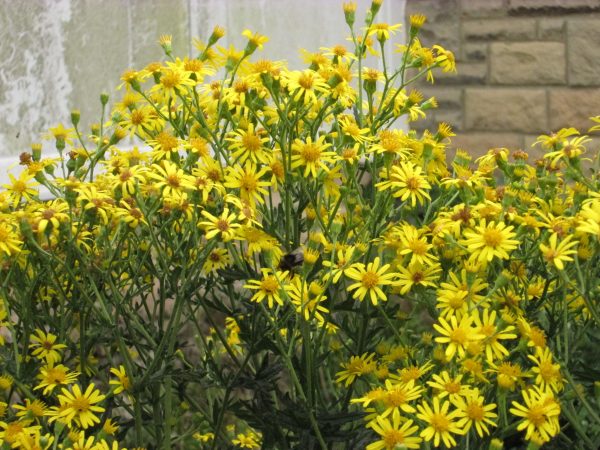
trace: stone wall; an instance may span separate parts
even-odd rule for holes
[[[600,0],[408,0],[406,14],[424,13],[428,19],[421,34],[424,45],[439,43],[455,53],[457,61],[457,73],[437,77],[434,86],[422,81],[419,87],[425,94],[438,98],[439,108],[426,119],[412,124],[415,129],[434,128],[440,120],[450,123],[457,132],[452,145],[481,154],[491,147],[523,148],[527,151],[538,136],[570,125],[585,132],[592,125],[588,117],[600,114]]]

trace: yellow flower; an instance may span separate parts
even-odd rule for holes
[[[504,329],[499,330],[496,324],[496,311],[491,311],[491,314],[488,308],[484,309],[482,317],[480,317],[479,312],[476,310],[473,314],[475,324],[479,333],[485,336],[484,342],[487,360],[491,361],[495,358],[502,359],[510,354],[508,351],[498,340],[512,339],[516,339],[517,335],[513,331],[516,329],[511,325],[505,326]]]
[[[256,208],[256,202],[264,204],[264,196],[268,193],[265,187],[268,187],[272,184],[268,181],[261,181],[261,179],[267,172],[268,168],[257,169],[255,165],[247,160],[245,166],[238,165],[228,167],[228,171],[225,177],[225,181],[224,186],[230,188],[239,189],[240,193],[240,198],[248,202],[251,208]]]
[[[34,388],[34,390],[43,389],[43,394],[48,395],[53,392],[54,388],[59,386],[72,384],[72,383],[76,382],[79,372],[70,372],[66,366],[59,364],[60,365],[42,367],[37,377],[41,381]]]
[[[205,236],[207,240],[219,235],[220,235],[222,241],[227,242],[231,240],[235,237],[237,229],[238,229],[242,226],[238,223],[233,222],[237,219],[237,215],[233,211],[230,215],[228,207],[224,209],[220,217],[216,217],[204,209],[201,214],[209,220],[207,221],[198,222],[198,226],[204,228],[206,233]]]
[[[266,135],[259,130],[255,130],[254,125],[249,122],[247,130],[241,129],[231,133],[229,137],[224,140],[230,142],[229,149],[232,153],[231,155],[234,161],[243,164],[249,159],[254,163],[259,163],[268,164],[270,153],[264,145],[270,138],[262,136]]]
[[[131,382],[127,374],[123,365],[121,365],[117,368],[111,368],[109,372],[117,377],[116,381],[112,379],[109,381],[109,385],[114,386],[113,392],[115,395],[125,391],[129,390],[131,386]]]
[[[300,167],[304,167],[303,177],[311,176],[316,179],[320,169],[328,171],[327,163],[332,164],[336,155],[334,152],[325,150],[332,145],[324,142],[325,136],[320,136],[314,143],[310,136],[304,142],[300,139],[296,139],[292,145],[292,163],[291,168],[294,169]]]
[[[178,94],[182,96],[183,91],[196,85],[196,81],[190,77],[191,72],[184,69],[183,64],[179,63],[167,62],[167,67],[163,67],[160,73],[159,82],[150,89],[150,93],[157,93],[163,101],[167,101],[172,98],[176,97]]]
[[[399,416],[393,417],[390,422],[390,418],[386,418],[378,416],[369,426],[381,437],[380,440],[373,442],[366,447],[366,450],[394,450],[398,448],[418,449],[422,440],[420,437],[413,436],[418,430],[418,426],[414,425],[412,420],[402,420]]]
[[[61,360],[61,355],[59,351],[67,347],[63,344],[55,344],[57,336],[50,333],[46,333],[42,330],[36,329],[34,334],[30,334],[31,343],[28,348],[33,349],[32,355],[39,359],[45,360],[48,365],[52,366]]]
[[[520,241],[513,239],[516,235],[513,231],[514,226],[507,226],[502,221],[497,224],[493,221],[487,224],[485,218],[472,230],[466,230],[464,233],[465,238],[459,242],[465,246],[471,254],[470,259],[483,263],[490,262],[495,256],[504,259],[509,259],[509,252],[517,248]]]
[[[436,396],[441,399],[447,397],[451,402],[465,395],[469,391],[469,386],[461,383],[463,375],[460,374],[452,378],[449,373],[445,370],[437,374],[432,374],[432,381],[427,382],[428,385],[435,389]]]
[[[243,31],[242,35],[248,39],[248,43],[244,53],[249,54],[254,52],[257,48],[262,51],[263,47],[263,44],[267,42],[270,39],[267,37],[254,32],[254,34],[248,29]]]
[[[378,399],[383,404],[382,408],[377,410],[378,417],[386,417],[391,414],[394,417],[400,417],[401,411],[405,413],[416,413],[415,408],[408,403],[421,397],[424,388],[415,385],[415,381],[411,379],[405,382],[401,381],[397,382],[387,379],[385,382],[385,388]]]
[[[505,361],[496,366],[493,362],[488,362],[490,366],[489,372],[496,372],[496,380],[499,387],[503,389],[512,390],[515,388],[517,383],[520,383],[524,375],[522,369],[518,364]]]
[[[435,287],[441,268],[438,263],[426,267],[419,263],[412,264],[409,264],[408,267],[398,266],[398,279],[395,283],[394,289],[398,291],[402,296],[412,290],[414,286],[426,286]]]
[[[183,144],[181,140],[168,131],[162,131],[152,139],[146,139],[146,143],[152,147],[153,151],[151,152],[153,161],[159,161],[163,159],[170,159],[172,155],[177,155]]]
[[[464,430],[455,421],[459,414],[456,410],[449,412],[450,402],[446,401],[440,405],[440,400],[437,396],[433,398],[432,406],[426,401],[417,406],[418,412],[417,417],[429,425],[421,431],[420,435],[427,442],[433,440],[434,447],[438,447],[442,441],[446,447],[451,447],[456,445],[456,441],[452,434],[464,434]]]
[[[484,338],[472,325],[473,317],[465,315],[458,322],[455,316],[450,317],[449,322],[440,316],[438,319],[439,324],[433,324],[434,329],[440,333],[442,337],[436,337],[435,341],[442,344],[446,344],[446,356],[450,361],[457,352],[461,359],[465,356],[468,345],[473,341],[477,341]]]
[[[14,227],[11,223],[0,221],[0,254],[3,253],[9,256],[14,255],[20,252],[23,241],[19,237]]]
[[[435,256],[429,253],[433,246],[427,242],[427,238],[421,235],[420,231],[411,225],[404,225],[400,233],[400,239],[402,247],[398,252],[399,255],[410,255],[411,257],[409,264],[421,264],[424,266],[429,266],[435,263],[437,259]]]
[[[543,442],[547,442],[560,431],[558,419],[560,412],[560,405],[554,397],[552,393],[535,387],[521,392],[524,401],[524,405],[512,400],[512,407],[509,411],[514,415],[522,419],[516,430],[526,430],[525,439],[529,440],[536,434],[540,436]]]
[[[492,420],[498,416],[492,411],[496,408],[496,404],[485,404],[485,398],[480,394],[478,389],[469,390],[463,397],[458,397],[453,400],[453,404],[457,409],[457,426],[463,429],[465,433],[469,431],[474,424],[478,435],[482,438],[489,433],[488,425],[496,427],[496,423]]]
[[[10,173],[8,174],[11,184],[4,184],[2,185],[7,191],[9,193],[13,208],[17,206],[22,199],[28,201],[38,194],[38,191],[33,188],[40,184],[32,180],[34,179],[34,175],[30,174],[26,171],[20,173],[18,180],[14,175]]]
[[[75,384],[70,391],[65,388],[62,389],[62,393],[57,396],[60,405],[59,410],[55,412],[49,420],[51,421],[59,419],[72,428],[72,421],[79,427],[86,429],[101,421],[96,414],[105,412],[105,408],[95,405],[101,401],[106,397],[97,390],[92,382],[87,388],[85,392],[82,392],[79,385]]]
[[[35,399],[34,400],[26,399],[24,405],[15,404],[11,405],[13,409],[19,411],[16,413],[17,417],[20,417],[26,420],[31,420],[43,417],[47,411],[47,405],[43,402],[39,400]]]
[[[598,239],[600,239],[600,201],[596,199],[584,204],[581,210],[580,214],[583,220],[579,224],[576,231],[593,235]]]
[[[562,377],[560,373],[560,365],[553,362],[553,356],[551,350],[547,347],[543,349],[536,348],[535,355],[528,355],[528,358],[536,364],[531,370],[535,376],[535,384],[545,391],[545,390],[550,389],[555,392],[562,390],[563,384]]]
[[[251,430],[245,434],[241,433],[237,434],[236,438],[232,440],[232,443],[238,447],[242,448],[255,449],[260,448],[260,436],[253,432]]]
[[[50,224],[53,230],[57,233],[60,223],[67,221],[69,218],[68,212],[69,210],[69,206],[67,202],[61,199],[55,199],[44,204],[40,204],[40,208],[35,212],[34,217],[39,220],[37,228],[39,233],[43,233]]]
[[[152,167],[153,171],[149,173],[149,177],[157,181],[153,185],[155,188],[161,190],[163,197],[179,196],[187,190],[191,191],[195,189],[194,179],[191,175],[187,174],[176,164],[167,160],[163,160],[160,165],[158,164],[153,164]]]
[[[342,363],[341,366],[345,369],[336,373],[336,382],[338,383],[345,382],[346,387],[350,386],[355,380],[358,377],[372,373],[376,370],[376,363],[373,359],[376,355],[373,353],[365,353],[360,356],[352,356],[348,363]]]
[[[218,248],[211,251],[203,265],[202,270],[205,273],[215,272],[220,269],[224,268],[231,264],[232,259],[227,250],[228,249]]]
[[[328,309],[320,304],[328,299],[320,289],[316,293],[312,291],[313,283],[309,283],[300,277],[295,277],[289,286],[288,291],[289,298],[295,307],[296,313],[300,314],[303,319],[307,321],[315,319],[320,326],[325,325],[325,319],[323,315],[329,313]]]
[[[258,303],[262,302],[266,297],[269,308],[273,308],[274,304],[283,305],[283,300],[281,296],[282,289],[286,287],[280,283],[286,278],[286,272],[277,271],[274,273],[269,269],[261,268],[262,280],[249,280],[247,284],[244,285],[244,288],[258,291],[252,296],[251,301]]]
[[[335,258],[323,260],[323,266],[328,269],[324,276],[323,280],[327,281],[331,276],[333,283],[338,283],[342,275],[347,276],[347,272],[350,268],[356,246],[349,246],[346,248],[341,248],[337,250],[337,253]]]
[[[351,279],[358,281],[346,287],[348,291],[355,291],[352,298],[363,301],[367,293],[373,305],[377,305],[378,300],[387,301],[387,297],[381,288],[382,286],[391,285],[397,274],[392,272],[387,272],[391,264],[386,264],[380,267],[380,258],[376,257],[373,262],[368,263],[367,267],[362,263],[354,263],[351,268],[346,270],[346,276]]]
[[[377,40],[383,42],[389,40],[390,36],[395,34],[397,30],[401,27],[401,24],[390,25],[386,23],[377,23],[371,25],[368,30],[367,36],[371,36],[376,35]]]
[[[329,87],[323,78],[316,72],[313,70],[307,69],[303,71],[293,71],[285,73],[285,83],[288,90],[292,96],[295,102],[301,102],[306,105],[312,105],[317,103],[319,94],[329,92]]]
[[[421,167],[416,166],[410,162],[406,161],[402,161],[399,165],[394,165],[389,174],[389,180],[384,181],[376,184],[376,186],[380,191],[388,189],[392,189],[393,195],[403,201],[410,201],[411,206],[415,207],[417,203],[421,204],[425,203],[425,199],[431,199],[427,191],[431,189],[431,186],[423,175]]]
[[[549,263],[553,264],[558,270],[564,270],[564,262],[573,261],[573,257],[568,256],[578,253],[571,248],[577,245],[577,241],[571,241],[572,236],[568,236],[559,243],[557,245],[557,233],[553,233],[548,240],[548,245],[540,244],[539,247],[545,260]]]

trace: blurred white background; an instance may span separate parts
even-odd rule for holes
[[[162,50],[156,42],[160,34],[173,34],[174,53],[180,56],[194,55],[193,38],[205,40],[217,24],[226,28],[226,37],[218,43],[224,46],[231,44],[244,48],[246,40],[240,34],[247,28],[270,37],[262,53],[253,58],[286,59],[292,69],[306,67],[299,55],[299,47],[315,52],[320,48],[344,43],[349,34],[342,10],[342,0],[0,0],[0,182],[7,182],[6,170],[21,152],[29,151],[31,142],[42,142],[41,135],[60,122],[70,128],[70,111],[76,108],[81,111],[81,129],[87,132],[89,124],[100,121],[99,93],[108,92],[112,101],[119,98],[114,88],[120,83],[120,75],[127,68],[141,69],[149,62],[163,59]],[[404,23],[405,0],[384,0],[377,22]],[[362,27],[371,0],[358,0],[356,27]],[[390,46],[389,60],[396,63],[399,59]],[[45,154],[51,151],[52,142],[44,141]],[[395,42],[405,42],[403,33],[395,37]]]

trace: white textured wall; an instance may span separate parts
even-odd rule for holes
[[[287,60],[291,67],[300,68],[302,64],[297,50],[301,47],[315,52],[320,47],[344,43],[348,33],[342,10],[342,0],[0,0],[0,181],[4,180],[7,161],[13,162],[18,154],[29,149],[31,142],[38,142],[48,128],[61,122],[70,126],[70,109],[79,108],[82,114],[82,129],[87,130],[87,125],[99,120],[100,104],[98,99],[100,92],[105,91],[112,95],[121,73],[127,68],[141,68],[151,61],[162,59],[162,51],[156,42],[160,34],[172,34],[176,53],[186,56],[192,49],[192,38],[206,39],[215,24],[223,25],[228,33],[220,44],[234,43],[242,48],[246,43],[240,32],[247,28],[270,37],[261,57]],[[385,0],[378,20],[390,23],[403,22],[405,0]],[[361,25],[371,0],[358,0],[357,27]],[[389,53],[388,57],[393,58],[398,54]]]

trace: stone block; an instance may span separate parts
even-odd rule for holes
[[[504,147],[512,150],[522,148],[523,142],[522,134],[516,133],[469,133],[463,132],[452,138],[452,141],[449,147],[448,155],[453,155],[455,150],[459,148],[470,152],[475,158],[483,155],[491,148]]]
[[[538,24],[538,31],[537,35],[538,39],[544,40],[563,41],[566,35],[566,21],[562,18],[558,18],[544,17],[539,19]]]
[[[507,43],[495,42],[490,44],[490,81],[495,84],[521,85],[526,84],[566,84],[566,68],[565,45],[560,42],[546,42],[536,41],[532,42]]]
[[[462,31],[463,39],[470,41],[513,40],[528,40],[535,39],[536,33],[536,24],[535,19],[525,18],[506,18],[504,19],[476,20],[468,20],[463,22],[463,29]]]
[[[564,127],[574,127],[585,133],[593,124],[588,117],[600,115],[600,88],[593,89],[564,88],[560,89],[552,89],[549,93],[549,128],[554,131]]]
[[[600,0],[508,0],[508,8],[509,14],[558,14],[590,12],[600,10]]]
[[[464,63],[457,63],[457,73],[451,72],[434,71],[434,76],[436,84],[449,85],[483,84],[485,84],[487,77],[487,63],[474,63],[466,62]]]
[[[438,104],[438,109],[462,109],[462,92],[460,88],[452,87],[442,87],[435,85],[432,86],[422,87],[422,91],[425,98],[434,96]]]
[[[568,53],[567,57],[568,67],[568,81],[570,85],[581,86],[600,86],[600,19],[577,18],[567,20],[567,27]]]
[[[463,61],[474,62],[480,62],[486,60],[488,55],[488,42],[476,42],[474,43],[463,43],[462,48],[462,53],[461,58]]]
[[[512,89],[490,88],[466,88],[465,93],[465,129],[475,131],[504,131],[536,133],[546,131],[548,127],[546,112],[546,92],[542,89]]]
[[[438,44],[456,53],[460,52],[460,10],[458,0],[421,0],[417,1],[407,1],[405,13],[407,18],[412,14],[420,13],[426,15],[428,19],[424,26],[419,33],[419,37],[424,45],[427,46]]]
[[[507,15],[506,0],[462,0],[461,5],[461,15],[465,18],[477,18],[484,17],[503,16]]]
[[[450,125],[455,132],[459,132],[463,130],[463,115],[462,111],[442,110],[440,109],[435,112],[434,117],[435,126],[432,128],[432,132],[436,130],[439,123],[444,122]]]

